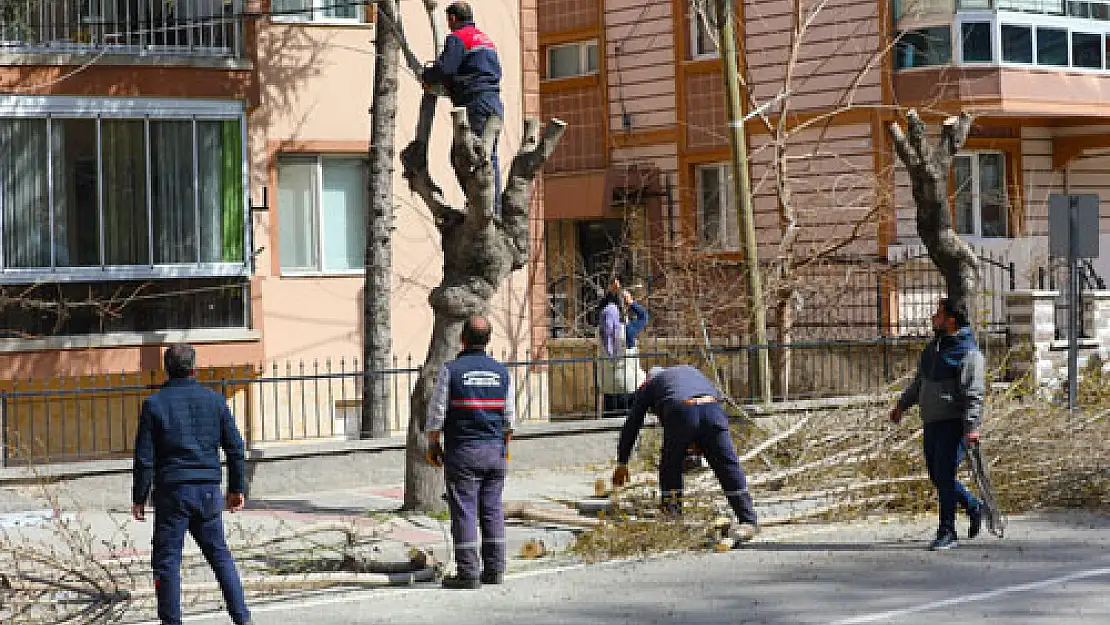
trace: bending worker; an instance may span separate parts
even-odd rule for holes
[[[730,435],[727,416],[722,405],[722,397],[714,385],[697,369],[686,364],[667,368],[653,367],[646,381],[635,393],[631,410],[622,428],[618,446],[618,465],[611,478],[615,488],[627,483],[629,475],[627,464],[648,410],[657,415],[663,427],[663,439],[659,469],[659,483],[665,512],[675,515],[681,514],[681,501],[683,486],[683,462],[686,450],[694,442],[701,449],[722,487],[728,501],[740,524],[732,537],[738,541],[750,540],[758,531],[757,518],[750,495],[746,487],[746,477],[739,463]]]
[[[511,437],[515,413],[513,382],[506,368],[485,352],[492,331],[486,317],[475,315],[465,321],[461,335],[463,349],[457,358],[441,367],[429,406],[426,427],[429,446],[428,461],[432,466],[445,466],[446,497],[450,513],[457,573],[443,580],[444,588],[477,589],[483,584],[501,584],[507,563],[502,495],[507,469],[507,448]],[[477,527],[480,523],[482,540],[479,544]]]

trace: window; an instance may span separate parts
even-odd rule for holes
[[[0,264],[5,282],[51,279],[93,279],[88,269],[112,269],[114,278],[132,277],[237,275],[243,272],[245,212],[243,145],[240,119],[160,119],[136,117],[93,118],[61,115],[47,118],[0,117]]]
[[[943,26],[901,32],[896,41],[895,46],[897,69],[903,69],[950,64],[952,55],[951,28],[947,26]]]
[[[1069,66],[1068,30],[1060,28],[1037,27],[1037,64],[1053,66]]]
[[[278,169],[278,206],[280,261],[283,272],[331,273],[362,272],[365,264],[367,192],[367,164],[362,158],[319,156],[289,156],[281,159]]]
[[[989,62],[993,61],[992,48],[992,24],[988,22],[971,22],[961,24],[961,42],[962,62]]]
[[[271,13],[274,20],[283,21],[295,21],[308,22],[312,21],[333,22],[363,22],[362,3],[354,0],[272,0]]]
[[[733,198],[731,167],[727,164],[716,164],[697,167],[696,174],[699,238],[702,248],[728,251],[739,250],[739,236],[737,211]]]
[[[1004,62],[1024,63],[1033,64],[1033,48],[1032,27],[1004,24],[1001,27],[1001,36],[1002,58]]]
[[[547,79],[554,79],[592,74],[599,70],[598,45],[596,41],[591,41],[547,47]]]
[[[1072,32],[1072,62],[1073,66],[1082,68],[1099,69],[1103,68],[1103,43],[1101,34]]]
[[[717,34],[717,28],[716,3],[712,0],[691,3],[690,20],[690,43],[691,57],[695,58],[711,56],[718,56],[718,51],[716,42]]]
[[[1000,152],[979,152],[970,154],[958,154],[953,161],[953,182],[955,189],[955,229],[959,234],[986,237],[1008,237],[1008,206],[1006,194],[1006,179],[1005,156]]]

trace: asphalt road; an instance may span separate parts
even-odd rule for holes
[[[1011,519],[1005,540],[985,535],[950,552],[932,553],[923,548],[932,533],[931,519],[767,531],[749,547],[722,554],[678,554],[642,560],[570,566],[510,575],[505,585],[474,591],[449,591],[433,587],[334,593],[255,607],[256,625],[299,623],[338,625],[390,623],[473,625],[500,623],[528,625],[605,623],[610,624],[811,624],[900,623],[930,625],[993,622],[1011,624],[1110,623],[1110,515],[1050,514]],[[226,615],[187,618],[188,623],[227,623]]]

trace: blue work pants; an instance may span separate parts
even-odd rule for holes
[[[458,576],[462,578],[478,578],[482,572],[489,574],[503,573],[507,566],[502,496],[507,470],[504,442],[498,441],[464,442],[457,446],[449,445],[446,449],[445,466],[446,496],[451,518],[451,530]],[[480,541],[478,534],[479,525],[481,530]]]
[[[924,450],[929,476],[937,491],[939,502],[939,531],[955,533],[955,519],[957,502],[965,511],[978,508],[980,503],[957,478],[958,468],[963,459],[965,452],[963,421],[958,418],[925,424],[923,434]]]

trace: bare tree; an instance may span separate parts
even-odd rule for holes
[[[971,128],[972,116],[965,112],[957,117],[949,117],[942,122],[941,135],[935,147],[931,149],[927,146],[926,125],[915,110],[911,109],[906,113],[908,137],[897,122],[891,122],[888,127],[896,152],[910,175],[916,210],[917,231],[933,262],[945,277],[948,297],[953,302],[962,302],[969,307],[979,280],[978,261],[973,249],[954,231],[948,200],[948,174],[952,159],[966,140]]]

